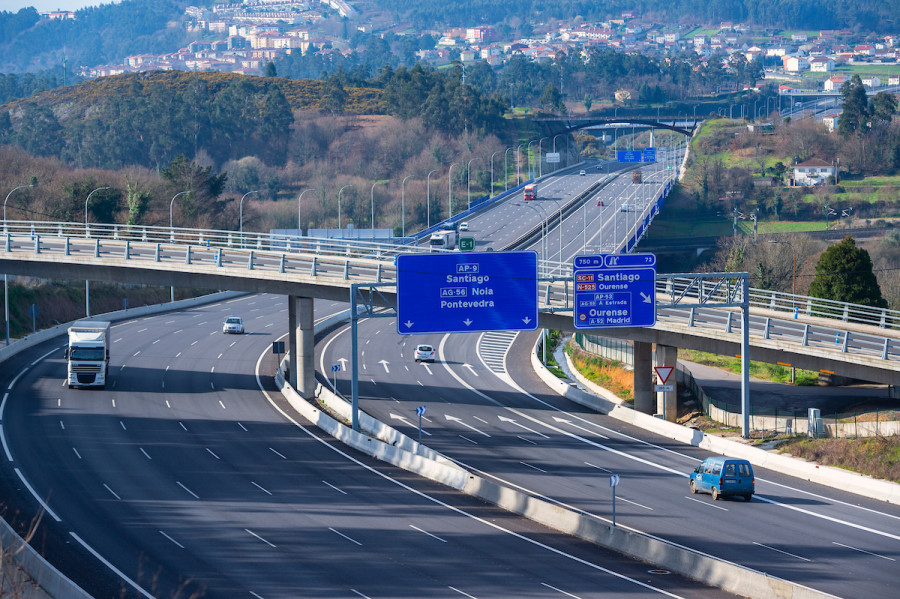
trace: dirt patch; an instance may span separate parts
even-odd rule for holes
[[[814,439],[798,437],[782,442],[777,446],[777,450],[820,464],[838,467],[897,483],[900,483],[900,436],[893,436],[852,439]]]

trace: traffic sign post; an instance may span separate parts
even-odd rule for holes
[[[272,353],[277,354],[277,367],[280,368],[281,362],[281,355],[285,350],[285,341],[272,341]]]
[[[416,409],[416,413],[418,417],[418,443],[422,444],[421,443],[422,425],[422,418],[426,411],[426,406],[418,406]]]
[[[613,494],[612,511],[612,525],[615,526],[616,505],[616,487],[618,486],[620,479],[620,475],[616,474],[612,474],[610,477],[610,486],[612,489]]]
[[[655,294],[656,258],[652,253],[638,254],[604,254],[589,256],[576,256],[573,263],[574,289],[574,328],[579,329],[638,327],[654,326],[656,322],[656,298]]]
[[[533,252],[468,253],[426,254],[401,254],[397,260],[397,329],[400,334],[416,334],[508,330],[536,330],[538,315],[537,253]]]
[[[336,373],[341,370],[341,364],[335,364],[331,366],[331,371],[333,375],[333,390],[336,395],[337,395],[336,379]]]

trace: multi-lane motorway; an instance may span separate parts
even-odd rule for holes
[[[278,296],[251,296],[177,313],[157,315],[115,325],[112,336],[111,380],[106,390],[67,389],[61,337],[9,361],[2,375],[5,394],[0,414],[5,461],[2,482],[8,512],[25,524],[43,508],[35,543],[65,573],[95,597],[476,597],[723,596],[720,592],[673,575],[649,573],[650,567],[557,533],[348,450],[301,423],[273,390],[271,341],[284,334],[287,306]],[[244,316],[247,335],[225,337],[220,323],[231,313]],[[320,301],[317,316],[340,309]]]

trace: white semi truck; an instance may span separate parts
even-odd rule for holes
[[[107,379],[110,350],[109,332],[110,322],[100,321],[82,320],[74,323],[68,330],[69,337],[66,355],[68,361],[67,372],[68,387],[105,387]]]

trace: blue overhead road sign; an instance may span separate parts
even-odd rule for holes
[[[491,252],[487,253],[401,254],[397,260],[397,329],[400,334],[415,334],[504,330],[536,330],[538,314],[537,256],[535,252]]]
[[[642,162],[642,152],[639,150],[618,150],[617,153],[617,161],[621,163],[637,163]]]
[[[644,148],[643,152],[642,161],[645,162],[656,162],[656,148],[652,147],[647,147],[649,148]]]
[[[607,254],[575,257],[573,265],[574,287],[574,328],[579,329],[633,327],[653,326],[656,322],[655,285],[656,271],[656,257],[652,253],[639,254]]]

